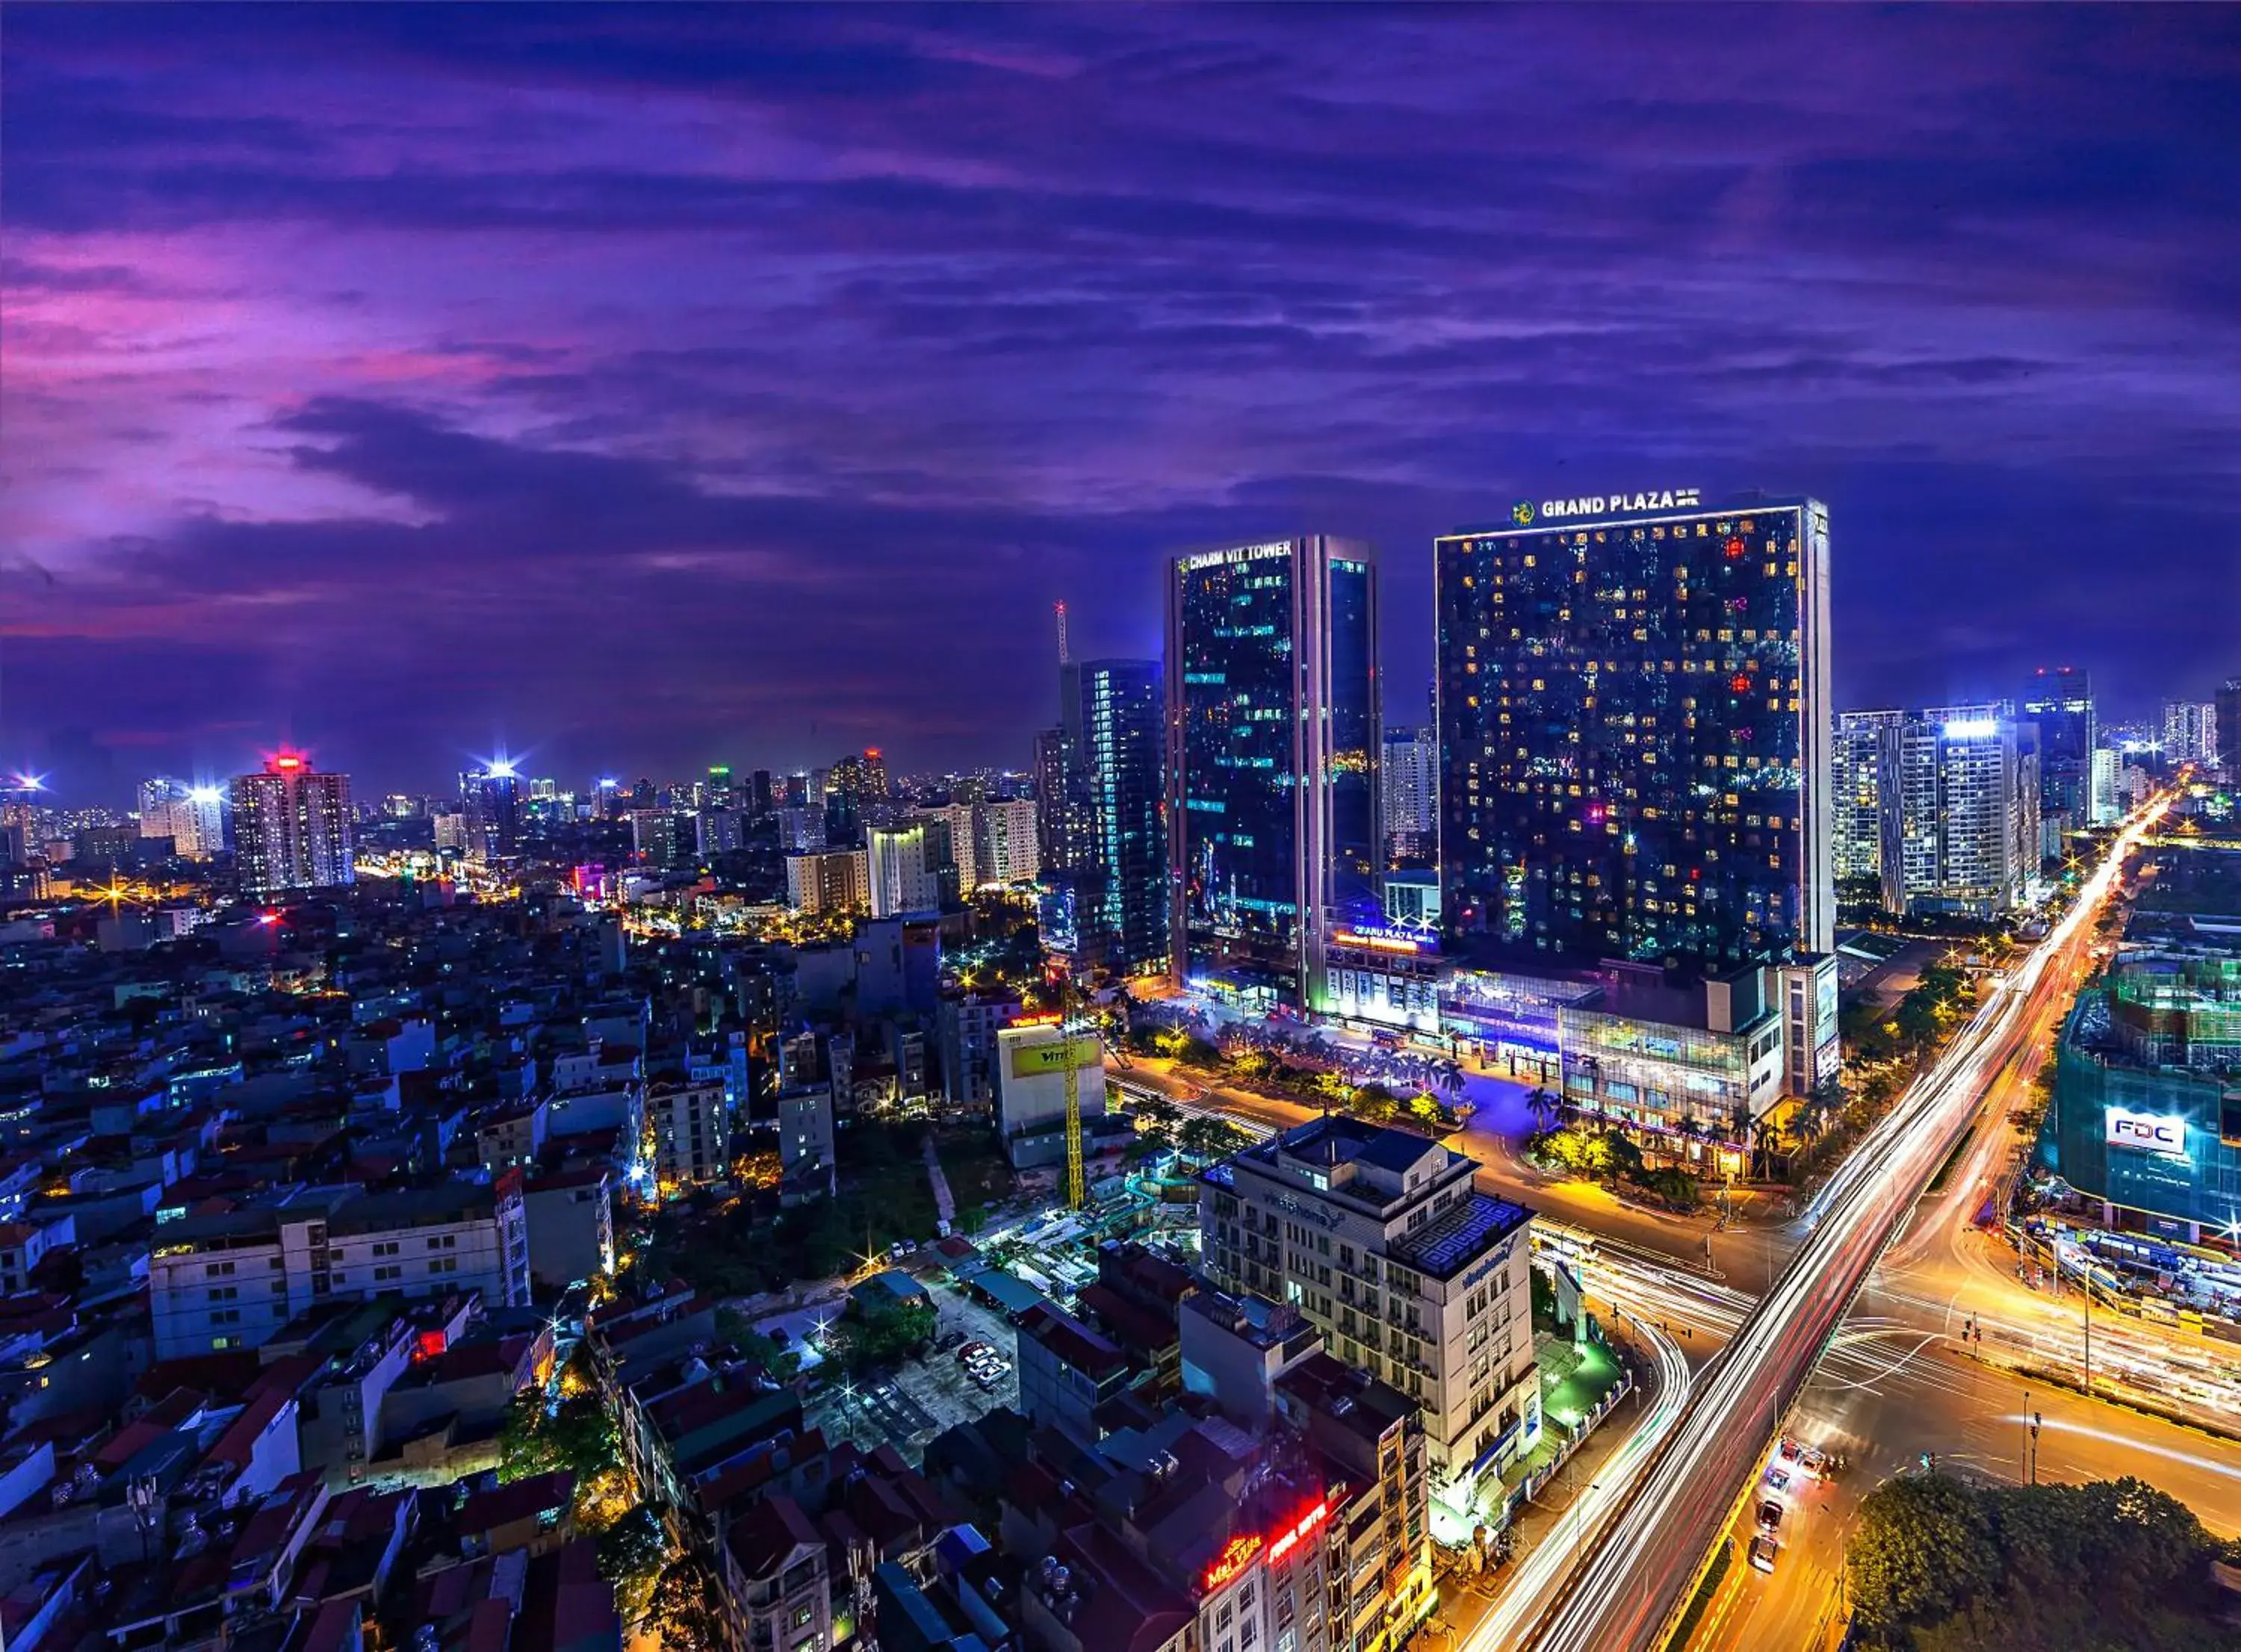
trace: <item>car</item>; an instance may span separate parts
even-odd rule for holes
[[[976,1341],[965,1342],[957,1351],[957,1357],[960,1363],[968,1363],[978,1355],[990,1351],[987,1344]]]
[[[945,1335],[939,1345],[942,1350],[948,1351],[960,1348],[966,1340],[965,1334],[961,1331],[953,1331]]]
[[[1765,1482],[1771,1489],[1778,1492],[1787,1490],[1791,1478],[1789,1469],[1778,1465],[1769,1467],[1764,1477]]]
[[[1807,1472],[1817,1478],[1826,1477],[1829,1466],[1827,1455],[1818,1448],[1809,1448],[1802,1454],[1801,1463]]]
[[[1762,1502],[1757,1508],[1756,1522],[1759,1532],[1763,1535],[1771,1535],[1778,1532],[1783,1516],[1783,1508],[1779,1502],[1770,1498]]]
[[[1775,1569],[1778,1547],[1773,1537],[1762,1534],[1753,1538],[1749,1549],[1749,1561],[1753,1568],[1771,1575]]]
[[[1800,1462],[1803,1455],[1803,1448],[1794,1437],[1784,1435],[1781,1441],[1778,1448],[1778,1455],[1783,1461],[1794,1464]]]

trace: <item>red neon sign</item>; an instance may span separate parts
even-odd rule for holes
[[[1307,1535],[1327,1521],[1329,1503],[1326,1498],[1318,1501],[1301,1515],[1294,1525],[1269,1545],[1268,1559],[1270,1565],[1277,1564]]]
[[[1008,1023],[1009,1027],[1016,1028],[1060,1025],[1063,1018],[1059,1013],[1017,1016]]]
[[[1243,1572],[1261,1547],[1262,1540],[1258,1535],[1245,1535],[1233,1538],[1201,1575],[1202,1588],[1207,1592],[1217,1590],[1233,1581]]]

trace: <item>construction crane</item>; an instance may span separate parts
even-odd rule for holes
[[[1087,1205],[1080,1087],[1080,1066],[1075,1047],[1079,993],[1070,972],[1060,978],[1060,1043],[1066,1106],[1067,1187],[1068,1207],[1079,1209]]]

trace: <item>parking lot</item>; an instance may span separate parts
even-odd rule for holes
[[[916,1466],[928,1441],[948,1428],[997,1408],[1017,1406],[1016,1333],[1002,1317],[944,1284],[929,1284],[940,1321],[936,1348],[922,1360],[913,1360],[850,1388],[832,1384],[812,1398],[806,1407],[808,1425],[824,1429],[829,1440],[848,1439],[866,1451],[892,1444],[906,1461]],[[952,1351],[938,1346],[960,1332],[966,1341],[985,1341],[1014,1367],[987,1391],[973,1381]]]

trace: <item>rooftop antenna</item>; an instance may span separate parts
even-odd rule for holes
[[[1070,651],[1068,637],[1067,604],[1062,599],[1054,604],[1059,661],[1061,667],[1070,663]]]

